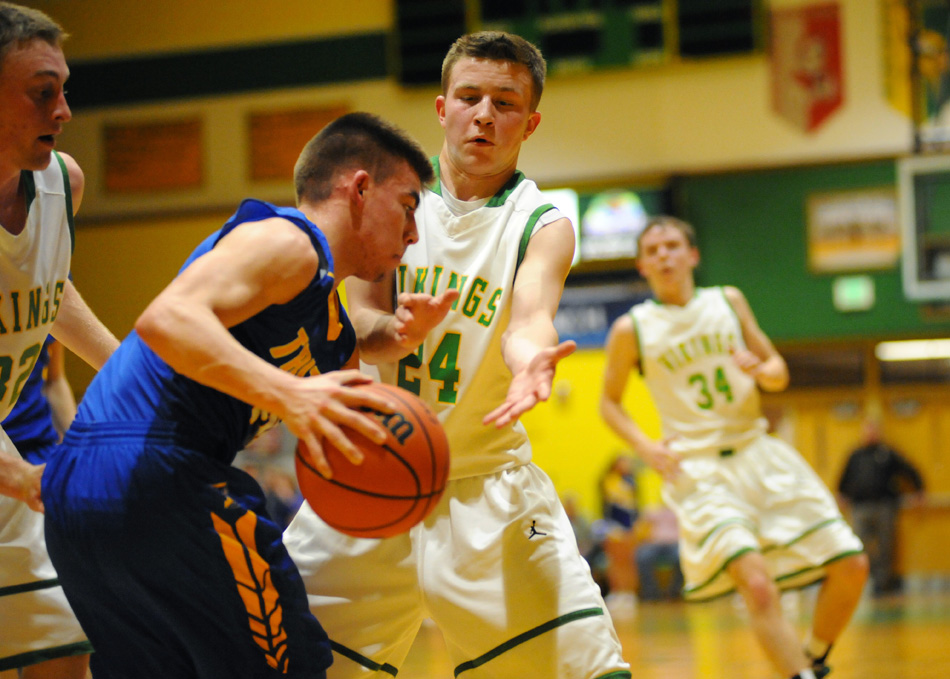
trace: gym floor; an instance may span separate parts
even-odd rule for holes
[[[681,602],[640,603],[633,619],[616,621],[616,627],[635,679],[760,679],[776,676],[752,636],[742,602],[732,596],[708,603],[687,605]],[[852,622],[834,648],[829,660],[833,670],[828,679],[866,679],[873,677],[892,679],[945,679],[950,676],[950,653],[946,645],[950,635],[950,592],[939,583],[927,591],[862,600]],[[453,674],[440,634],[432,625],[424,625],[405,665],[399,672],[399,679],[450,679]],[[784,595],[783,604],[788,615],[797,622],[804,635],[814,596],[814,588]]]

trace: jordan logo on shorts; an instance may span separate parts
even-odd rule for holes
[[[530,527],[530,531],[528,536],[529,540],[536,536],[545,536],[548,534],[538,531],[536,528],[536,520],[532,520],[532,523]]]

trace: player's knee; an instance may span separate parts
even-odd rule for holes
[[[765,568],[753,567],[746,563],[742,568],[736,569],[733,575],[739,590],[751,612],[765,611],[772,607],[778,605],[779,593],[777,586]]]
[[[839,560],[827,567],[829,575],[858,589],[862,588],[869,576],[870,567],[868,557],[866,553],[860,553]]]

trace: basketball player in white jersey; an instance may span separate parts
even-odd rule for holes
[[[73,158],[53,151],[56,136],[71,116],[62,87],[69,73],[60,45],[64,35],[60,27],[41,12],[4,2],[0,4],[0,253],[0,419],[10,412],[49,332],[94,367],[101,367],[118,343],[97,320],[68,279],[72,247],[72,217],[82,198],[83,174]],[[22,677],[55,676],[67,679],[84,677],[91,649],[63,595],[45,548],[40,483],[43,467],[26,463],[0,428],[0,670],[22,668]]]
[[[433,514],[407,534],[383,540],[350,538],[331,529],[305,504],[285,534],[285,543],[305,579],[312,609],[325,626],[336,654],[329,678],[396,675],[424,618],[431,618],[441,630],[458,678],[583,679],[631,677],[615,631],[550,479],[531,462],[531,448],[519,416],[549,396],[557,362],[574,351],[574,342],[559,343],[553,320],[574,253],[573,227],[516,168],[521,144],[536,130],[546,64],[537,49],[520,37],[493,31],[460,37],[445,59],[436,110],[446,138],[436,164],[436,184],[424,193],[416,215],[420,241],[409,247],[395,276],[372,284],[346,282],[362,360],[377,365],[382,379],[417,393],[436,410],[446,429],[452,454],[449,486]]]
[[[861,543],[843,519],[830,492],[796,451],[767,433],[757,390],[780,391],[788,385],[787,365],[758,324],[743,294],[734,287],[696,288],[693,273],[700,259],[691,225],[669,216],[651,219],[639,237],[637,266],[656,297],[640,304],[614,322],[609,333],[601,411],[608,425],[647,463],[663,476],[663,498],[677,515],[680,529],[680,554],[686,600],[700,601],[738,590],[747,605],[754,635],[781,676],[812,679],[827,674],[826,656],[855,610],[867,577],[868,563]],[[661,417],[664,438],[657,442],[646,435],[621,406],[631,370],[640,370]],[[782,613],[779,589],[805,586],[823,579],[809,636],[804,645]]]

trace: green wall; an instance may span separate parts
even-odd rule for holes
[[[700,285],[731,284],[743,290],[765,331],[774,341],[863,339],[946,333],[950,325],[947,316],[934,321],[922,304],[908,302],[904,297],[899,263],[889,270],[862,272],[874,279],[875,303],[869,311],[845,313],[834,310],[831,287],[836,275],[810,272],[807,261],[807,208],[809,195],[834,191],[896,187],[896,162],[891,159],[881,161],[739,172],[679,178],[674,181],[674,202],[677,212],[695,226],[703,260],[696,275]]]

